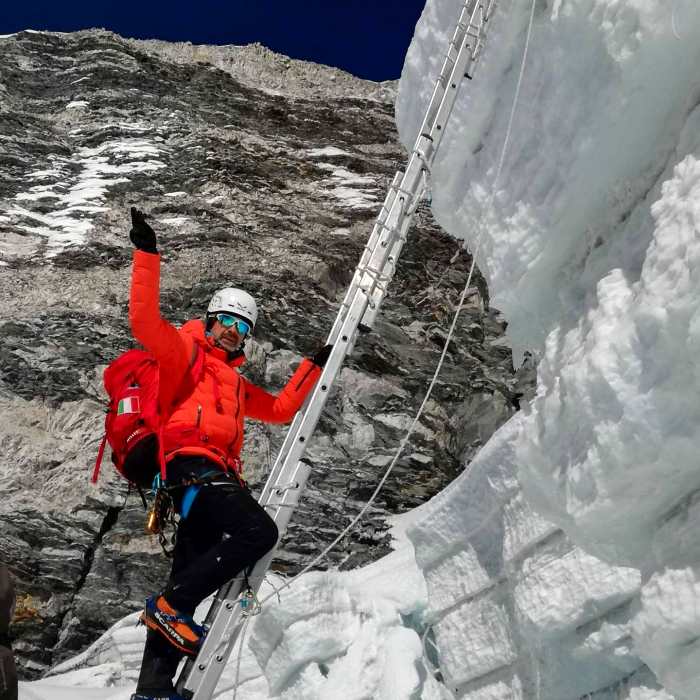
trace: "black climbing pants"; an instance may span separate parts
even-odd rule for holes
[[[171,573],[164,594],[169,603],[180,612],[192,615],[200,602],[242,571],[252,565],[277,543],[278,533],[275,523],[248,491],[234,479],[223,476],[220,480],[215,479],[200,486],[186,518],[180,520],[178,528]],[[141,691],[170,691],[181,654],[156,631],[149,629],[137,689]],[[168,466],[168,484],[177,483],[185,478],[200,477],[217,469],[216,465],[201,457],[176,457]],[[178,513],[185,489],[180,493],[174,493],[174,500]]]

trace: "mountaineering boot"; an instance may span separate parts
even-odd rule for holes
[[[130,700],[185,700],[182,696],[174,692],[167,695],[153,695],[147,692],[145,693],[141,693],[137,692],[132,695]]]
[[[172,607],[162,595],[153,595],[146,600],[144,612],[140,615],[140,621],[150,628],[159,632],[174,646],[184,653],[194,657],[197,653],[205,633],[204,628],[196,623],[189,615],[182,614]]]

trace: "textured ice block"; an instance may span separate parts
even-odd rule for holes
[[[442,618],[434,627],[437,645],[440,651],[440,665],[449,684],[453,686],[461,684],[512,663],[517,659],[517,653],[511,636],[509,616],[505,607],[498,599],[499,595],[495,593],[462,605]]]

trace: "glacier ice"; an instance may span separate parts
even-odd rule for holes
[[[450,614],[435,617],[436,635],[450,631],[443,651],[449,681],[463,693],[518,675],[526,697],[575,698],[625,680],[630,697],[644,697],[644,690],[690,700],[700,696],[696,618],[698,497],[700,478],[695,455],[700,445],[696,300],[699,296],[700,204],[697,163],[700,156],[700,4],[623,0],[567,0],[538,6],[514,127],[501,179],[494,181],[523,48],[529,2],[500,2],[477,77],[460,96],[432,171],[432,207],[442,226],[469,244],[488,282],[493,304],[505,314],[514,349],[528,349],[540,359],[536,399],[483,449],[462,479],[429,505],[410,533],[419,553],[424,538],[437,531],[441,542],[459,542],[465,557],[474,546],[470,521],[484,511],[483,483],[509,471],[518,482],[528,506],[563,533],[525,546],[525,559],[507,556],[507,498],[489,510],[480,538],[491,544],[480,556],[493,583],[502,588],[501,605],[512,616],[508,629],[494,615],[489,623],[504,638],[510,632],[510,650],[492,663],[491,676],[476,675],[464,658],[452,662],[457,633],[449,623],[458,610],[495,597],[485,587],[469,597],[455,590]],[[405,144],[412,144],[420,115],[433,89],[422,76],[438,72],[441,51],[461,4],[456,0],[436,0],[427,3],[404,67],[397,105],[397,121]],[[643,659],[656,673],[666,692],[641,677]],[[429,580],[435,563],[417,560]],[[471,623],[478,630],[485,615]]]

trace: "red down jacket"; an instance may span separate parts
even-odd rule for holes
[[[276,397],[242,377],[235,369],[245,361],[244,356],[228,363],[226,351],[214,346],[205,334],[205,326],[201,320],[191,320],[178,329],[160,316],[159,304],[160,255],[134,250],[129,312],[130,323],[134,337],[158,359],[160,371],[160,404],[162,409],[169,407],[190,366],[196,343],[204,352],[204,368],[192,394],[174,410],[164,428],[163,441],[166,461],[178,454],[198,454],[212,459],[224,469],[240,469],[239,455],[243,443],[244,417],[272,423],[285,423],[291,420],[320,375],[321,369],[307,359],[303,360],[290,380]]]

